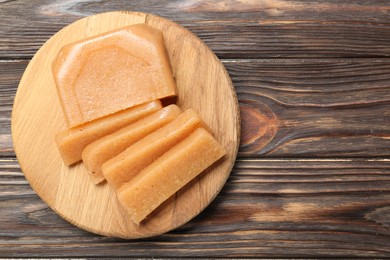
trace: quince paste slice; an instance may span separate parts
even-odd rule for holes
[[[153,101],[148,103],[143,104],[127,109],[111,115],[97,119],[79,126],[61,131],[56,135],[55,140],[63,160],[66,165],[70,165],[79,161],[82,159],[82,152],[89,144],[130,124],[140,119],[161,109],[162,106],[160,101]]]
[[[125,183],[129,181],[141,171],[164,153],[182,140],[195,130],[195,129],[204,125],[202,120],[194,110],[188,109],[172,121],[146,136],[142,139],[130,146],[125,150],[102,165],[102,172],[108,183],[115,189],[117,189]]]
[[[82,152],[82,160],[89,172],[92,181],[97,184],[105,180],[101,168],[103,163],[114,157],[139,140],[170,122],[179,116],[181,112],[180,108],[173,104],[163,108],[158,111],[143,118],[111,134],[105,136],[88,145]]]
[[[117,192],[119,201],[122,205],[129,213],[134,223],[138,224],[165,201],[225,154],[225,150],[211,134],[203,128],[198,128],[191,134],[164,154],[151,164],[144,169],[136,176],[131,180],[122,186]]]
[[[144,24],[136,24],[89,38],[64,46],[53,63],[53,74],[63,111],[69,128],[77,126],[96,119],[136,105],[176,95],[176,87],[172,71],[161,31]]]

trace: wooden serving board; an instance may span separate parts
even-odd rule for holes
[[[194,35],[184,28],[168,20],[149,14],[129,12],[111,12],[91,16],[77,21],[58,32],[43,45],[30,62],[20,82],[15,99],[12,116],[12,133],[15,151],[22,169],[31,186],[48,205],[61,216],[73,224],[88,231],[103,235],[125,238],[138,238],[156,235],[169,231],[187,222],[203,210],[216,196],[226,181],[234,163],[238,149],[240,130],[240,124],[238,104],[232,83],[224,67],[210,49]],[[90,180],[83,163],[70,167],[64,165],[54,141],[55,134],[67,127],[62,113],[51,70],[51,64],[61,47],[69,43],[125,26],[139,23],[146,23],[162,31],[179,92],[177,103],[182,109],[191,108],[196,110],[210,127],[217,138],[228,151],[227,155],[186,186],[149,216],[139,227],[133,223],[126,212],[117,201],[115,193],[108,184],[95,186]]]

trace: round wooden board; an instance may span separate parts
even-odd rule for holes
[[[125,238],[142,238],[165,233],[185,223],[201,212],[216,196],[226,181],[233,166],[238,149],[240,130],[240,122],[238,104],[232,83],[223,65],[206,45],[186,29],[168,20],[149,14],[129,12],[110,12],[87,17],[77,21],[58,32],[45,43],[30,62],[20,82],[15,99],[12,116],[12,133],[15,150],[22,169],[31,186],[42,199],[57,213],[76,226],[97,234]],[[210,127],[218,140],[227,150],[227,155],[186,186],[149,216],[139,227],[132,222],[124,209],[118,204],[115,193],[107,184],[96,186],[92,184],[83,163],[70,167],[64,165],[54,141],[55,134],[66,127],[51,71],[52,61],[62,46],[72,42],[125,26],[139,23],[146,23],[162,31],[179,92],[177,103],[182,109],[191,108],[196,110]]]

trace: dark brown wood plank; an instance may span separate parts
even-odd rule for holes
[[[112,257],[116,256],[129,257],[270,257],[278,256],[283,257],[327,256],[340,257],[353,256],[390,257],[390,223],[388,217],[390,213],[390,160],[317,160],[239,159],[226,185],[215,201],[200,215],[184,226],[170,233],[150,239],[131,241],[102,237],[85,232],[69,224],[58,216],[39,199],[28,185],[19,169],[16,159],[0,159],[0,256],[5,257],[54,257],[60,255],[70,257]]]
[[[210,46],[220,58],[323,57],[390,57],[390,7],[387,1],[337,1],[333,0],[319,1],[216,1],[207,0],[167,1],[106,1],[87,0],[81,1],[55,1],[43,0],[35,1],[22,0],[18,1],[0,1],[0,58],[30,58],[49,37],[66,25],[78,19],[92,14],[114,10],[123,10],[147,12],[159,15],[180,23],[195,33]]]
[[[240,156],[297,157],[390,157],[390,59],[323,59],[319,60],[309,59],[287,60],[223,60],[231,76],[239,98],[242,118],[242,135]],[[20,78],[28,61],[11,61],[9,62],[0,62],[0,97],[0,155],[5,156],[13,156],[10,128],[10,120],[13,98]]]
[[[2,60],[0,63],[0,156],[15,156],[13,149],[12,143],[11,128],[11,117],[13,101],[17,89],[18,83],[22,75],[24,70],[27,65],[27,61],[6,61]]]
[[[241,155],[249,156],[264,155],[271,157],[345,157],[386,156],[390,155],[390,88],[389,79],[390,67],[387,60],[336,59],[307,60],[276,60],[229,61],[225,63],[232,78],[240,101],[242,118],[242,130]]]
[[[5,257],[184,257],[341,257],[365,257],[390,258],[390,80],[390,41],[390,6],[388,1],[326,0],[268,1],[220,1],[202,0],[124,1],[91,0],[50,1],[0,0],[0,256]],[[10,129],[12,105],[18,82],[30,58],[49,37],[64,26],[84,16],[112,10],[132,10],[154,13],[180,23],[195,33],[210,46],[223,61],[232,78],[239,98],[242,118],[242,140],[239,157],[227,183],[215,201],[202,213],[192,221],[180,228],[167,234],[149,239],[130,241],[97,236],[73,226],[54,213],[30,188],[19,167],[13,150]],[[283,58],[322,58],[318,59],[287,59]]]

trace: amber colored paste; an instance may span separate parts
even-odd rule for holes
[[[148,103],[133,107],[105,117],[96,120],[74,128],[68,129],[58,133],[55,139],[63,160],[66,165],[70,165],[82,159],[81,158],[82,152],[86,146],[108,134],[109,134],[146,116],[162,108],[161,101],[154,101]]]
[[[197,113],[192,110],[185,110],[179,117],[145,137],[131,146],[115,157],[109,160],[101,166],[104,176],[109,184],[114,188],[117,189],[122,185],[130,180],[142,170],[168,150],[186,137],[197,128],[203,124]]]
[[[68,127],[74,127],[133,106],[159,99],[176,95],[176,87],[172,71],[161,31],[144,24],[136,24],[67,45],[62,48],[58,56],[53,63],[53,74],[59,96]]]
[[[175,105],[170,105],[125,127],[111,134],[107,135],[88,145],[82,153],[82,159],[86,167],[89,171],[91,179],[96,185],[105,179],[102,173],[101,167],[103,163],[114,157],[123,151],[131,145],[166,124],[178,117],[180,115],[181,111],[179,107]]]
[[[133,221],[138,224],[160,205],[207,168],[225,154],[225,150],[221,146],[208,131],[203,128],[199,128],[181,142],[165,153],[136,176],[130,181],[122,186],[118,191],[118,198],[122,205],[129,213]]]

